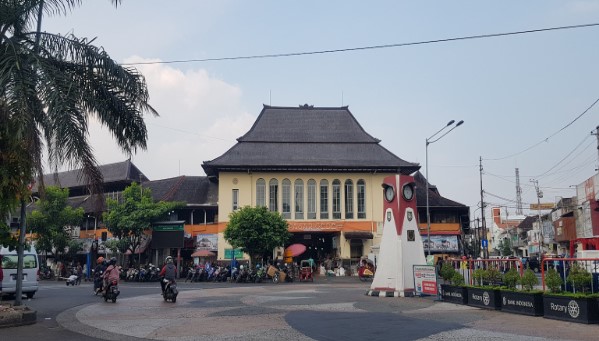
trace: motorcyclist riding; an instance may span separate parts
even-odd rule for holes
[[[102,284],[103,280],[102,277],[106,268],[105,261],[104,257],[98,257],[97,261],[97,264],[94,270],[94,295],[97,295],[102,289]]]
[[[110,283],[114,281],[118,282],[120,278],[120,271],[119,267],[116,266],[117,259],[114,257],[112,257],[109,262],[107,267],[102,277],[104,281],[104,294],[108,291]]]
[[[176,267],[173,263],[173,259],[171,256],[167,256],[165,260],[165,264],[161,270],[159,276],[161,279],[160,281],[162,290],[162,294],[164,295],[167,283],[165,280],[175,282],[175,279],[177,275],[177,269]]]

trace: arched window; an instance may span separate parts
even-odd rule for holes
[[[307,183],[307,198],[308,202],[307,211],[307,219],[316,219],[316,182],[314,179],[310,179]]]
[[[283,218],[288,219],[292,218],[291,217],[291,183],[289,179],[284,179],[282,182],[282,214]]]
[[[360,179],[357,183],[357,218],[360,219],[365,219],[366,217],[366,197],[365,199],[366,191],[366,185],[364,180]]]
[[[329,195],[328,180],[324,179],[320,181],[320,219],[330,219],[329,212]]]
[[[273,178],[269,182],[269,210],[274,212],[279,210],[278,209],[278,180]]]
[[[332,205],[333,219],[341,219],[341,184],[340,180],[336,179],[332,181]]]
[[[296,179],[294,183],[295,193],[294,199],[295,205],[295,219],[304,219],[304,187],[303,180],[299,179]]]
[[[353,194],[354,191],[353,182],[349,179],[345,181],[345,218],[348,219],[353,219],[353,211],[354,213],[353,205],[354,201]]]
[[[261,178],[256,181],[256,205],[257,207],[266,206],[266,190],[265,185],[266,187],[265,180]]]

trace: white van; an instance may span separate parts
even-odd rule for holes
[[[34,247],[30,245],[30,249],[24,249],[23,270],[22,293],[26,295],[28,298],[32,298],[38,290],[38,274],[39,266],[38,255]],[[0,255],[2,255],[2,268],[3,272],[2,289],[2,295],[14,295],[16,291],[17,268],[18,260],[17,250],[10,251],[8,248],[0,247]]]

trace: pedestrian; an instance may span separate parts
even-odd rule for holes
[[[78,285],[82,282],[81,281],[83,274],[83,269],[80,263],[81,262],[78,262],[76,267],[76,271],[77,279],[75,283],[77,285]]]

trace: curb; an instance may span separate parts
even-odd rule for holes
[[[35,324],[37,320],[37,310],[32,310],[26,306],[14,307],[10,306],[8,307],[12,309],[4,310],[0,310],[0,328],[16,327],[19,326]]]

